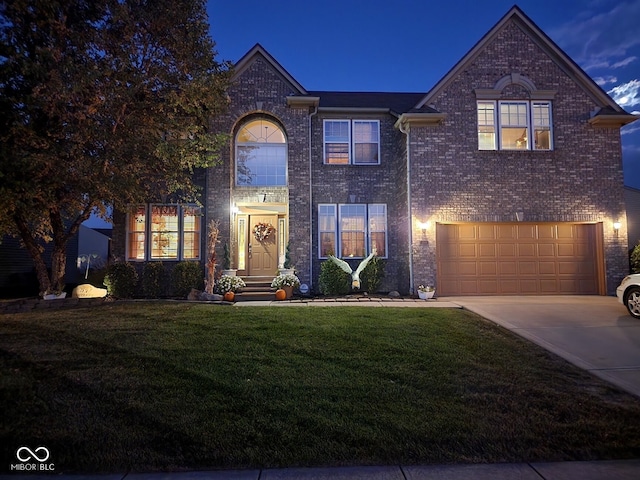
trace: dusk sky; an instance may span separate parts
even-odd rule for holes
[[[467,0],[270,0],[245,0],[238,2],[226,0],[208,0],[207,10],[219,60],[237,61],[258,42],[307,90],[415,92],[428,92],[514,5],[512,0],[471,1]],[[521,0],[517,5],[558,45],[628,112],[640,115],[640,0]],[[623,156],[625,184],[640,189],[640,120],[622,129]],[[90,226],[104,226],[103,222],[92,218]]]
[[[309,90],[415,92],[426,92],[453,67],[514,4],[513,0],[472,1],[468,0],[284,0],[231,2],[227,0],[208,0],[208,10],[212,37],[216,44],[219,60],[237,61],[258,42],[300,83]],[[627,111],[640,114],[640,0],[522,0],[516,4],[557,44]],[[625,184],[640,189],[640,119],[622,130]]]

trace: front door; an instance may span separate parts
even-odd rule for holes
[[[278,219],[277,215],[250,215],[249,220],[249,244],[248,267],[248,275],[253,276],[274,276],[277,270],[278,258],[277,244],[278,232],[275,230],[278,224]],[[264,233],[264,226],[273,226],[272,232],[266,238],[260,239],[260,235],[255,233],[256,226],[261,226]]]

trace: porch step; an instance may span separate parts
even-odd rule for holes
[[[237,293],[235,300],[236,302],[243,301],[256,301],[260,300],[265,301],[270,301],[275,299],[275,289],[270,288],[273,277],[261,276],[244,276],[242,278],[246,285],[246,287],[242,288],[242,291]]]

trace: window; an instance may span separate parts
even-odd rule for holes
[[[336,228],[337,224],[336,207],[335,205],[321,205],[319,207],[319,254],[320,258],[326,258],[330,255],[336,255]]]
[[[287,186],[287,146],[283,131],[273,122],[263,119],[259,119],[247,122],[239,131],[236,137],[236,186]]]
[[[128,223],[128,249],[129,253],[128,258],[132,260],[145,260],[146,228],[146,206],[139,206],[135,212],[129,214]]]
[[[342,258],[364,258],[370,253],[375,251],[378,256],[387,258],[387,209],[385,204],[320,204],[319,211],[318,235],[319,239],[319,258],[326,258],[330,255],[336,255]]]
[[[551,103],[547,101],[538,102],[520,101],[503,101],[497,102],[498,111],[496,111],[496,101],[478,101],[477,106],[478,130],[478,149],[483,150],[551,150]],[[531,131],[533,131],[533,143],[532,138]]]
[[[387,257],[387,225],[386,204],[372,204],[368,206],[369,222],[369,252],[376,252],[376,256]]]
[[[329,164],[338,164],[375,165],[380,163],[380,146],[379,133],[380,125],[378,120],[324,120],[324,163]]]
[[[200,258],[201,233],[201,212],[199,207],[191,205],[165,205],[153,204],[148,206],[139,206],[135,212],[129,214],[127,256],[128,260],[196,260]]]
[[[339,224],[340,228],[340,233],[339,237],[340,243],[340,254],[341,258],[365,258],[366,214],[366,205],[358,205],[348,204],[346,205],[340,205],[340,220]]]

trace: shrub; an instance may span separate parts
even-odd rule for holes
[[[195,289],[202,290],[204,285],[204,278],[203,270],[199,262],[183,261],[175,265],[172,272],[172,291],[174,296],[181,297],[185,297],[190,293],[191,289]]]
[[[630,256],[630,260],[631,272],[634,273],[640,273],[640,240],[636,246],[635,246],[631,252]]]
[[[378,257],[373,257],[367,265],[360,275],[361,283],[361,290],[371,293],[377,292],[385,275],[384,269],[386,264],[385,260]]]
[[[96,269],[90,268],[87,277],[85,281],[81,281],[80,283],[88,283],[98,288],[104,288],[104,284],[105,276],[107,272],[107,267],[102,267],[104,268]]]
[[[323,262],[321,265],[321,270],[318,283],[320,292],[325,295],[343,295],[349,293],[351,290],[351,277],[337,265],[332,261],[328,260]]]
[[[130,263],[126,262],[127,263],[114,263],[108,266],[107,269],[104,280],[104,284],[107,288],[109,294],[119,298],[129,298],[133,297],[138,279],[138,275],[134,266]]]
[[[145,297],[153,298],[157,298],[163,295],[165,290],[166,272],[164,265],[160,262],[149,262],[144,265],[142,276],[142,290]]]

